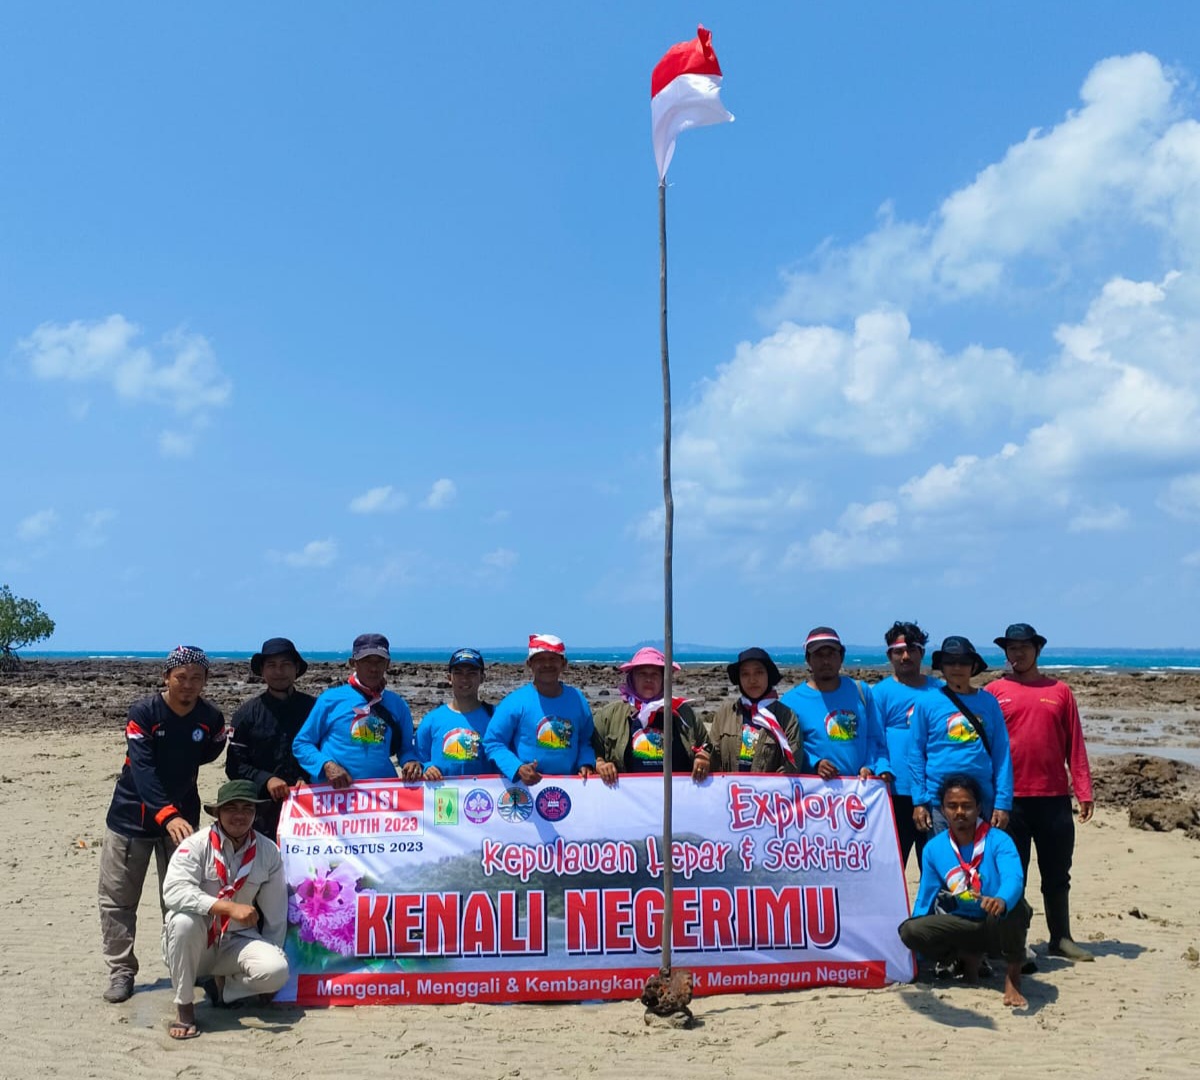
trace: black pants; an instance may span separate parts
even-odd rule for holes
[[[902,857],[902,868],[906,867],[909,855],[915,845],[918,868],[919,868],[922,854],[927,838],[933,834],[917,830],[913,820],[913,805],[911,796],[893,794],[892,802]]]
[[[1015,843],[1027,878],[1032,846],[1036,852],[1049,935],[1052,944],[1070,936],[1068,897],[1075,836],[1075,829],[1071,797],[1065,796],[1015,797],[1007,831]]]
[[[952,914],[932,914],[908,919],[898,927],[898,931],[903,943],[911,950],[935,961],[953,960],[960,955],[1001,955],[1009,964],[1024,960],[1026,936],[1032,912],[1023,900],[1002,918],[971,919]]]

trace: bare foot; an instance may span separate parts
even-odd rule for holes
[[[1004,1005],[1014,1008],[1023,1008],[1028,1006],[1028,1002],[1021,992],[1021,972],[1022,962],[1007,965],[1006,972],[1003,1001]]]
[[[181,1004],[177,1006],[177,1019],[169,1023],[168,1030],[169,1037],[176,1040],[184,1040],[194,1038],[199,1034],[195,1021],[194,1005],[189,1004],[185,1005]]]

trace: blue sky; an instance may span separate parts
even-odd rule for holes
[[[0,578],[58,620],[52,648],[248,648],[281,632],[308,649],[344,648],[360,630],[384,630],[397,645],[517,644],[532,630],[595,646],[661,635],[661,520],[656,178],[649,138],[649,72],[666,48],[707,24],[725,72],[724,100],[737,123],[683,134],[669,176],[671,344],[675,398],[676,640],[720,645],[797,642],[818,622],[869,644],[897,617],[986,640],[1020,618],[1062,645],[1195,646],[1200,590],[1200,16],[1187,5],[737,4],[174,5],[8,3],[0,19],[0,407],[8,459],[0,522]]]

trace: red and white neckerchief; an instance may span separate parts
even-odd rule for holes
[[[977,899],[981,894],[981,878],[978,870],[984,853],[986,837],[991,825],[981,820],[977,823],[971,859],[968,863],[963,860],[957,841],[951,835],[951,845],[959,865],[951,869],[944,875],[948,890],[954,895],[966,900]]]
[[[641,702],[636,698],[629,703],[636,709],[635,718],[643,731],[650,727],[657,717],[660,717],[664,710],[664,699],[660,698],[650,702]],[[690,700],[684,697],[672,697],[672,714],[677,714],[680,706]]]
[[[782,727],[777,719],[766,706],[778,701],[778,697],[772,695],[753,702],[744,694],[739,697],[739,704],[748,716],[748,722],[769,732],[778,744],[789,765],[795,766],[794,754]]]
[[[354,707],[351,726],[352,731],[360,721],[369,722],[373,707],[382,701],[382,689],[375,691],[370,689],[360,682],[356,674],[352,673],[348,680],[349,684],[368,699],[365,704]]]
[[[253,865],[256,853],[256,843],[255,834],[252,829],[244,847],[234,880],[230,882],[230,874],[224,860],[223,848],[227,839],[217,823],[210,827],[209,841],[212,851],[214,867],[220,886],[216,899],[221,900],[232,900],[245,884]],[[228,927],[230,916],[214,916],[209,929],[208,943],[210,947],[218,942]]]

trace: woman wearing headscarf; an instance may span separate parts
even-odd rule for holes
[[[737,660],[727,666],[730,681],[741,691],[737,700],[721,705],[710,725],[709,744],[713,772],[801,773],[805,771],[801,736],[795,713],[779,701],[776,689],[782,675],[767,652],[760,648],[750,648],[739,653]]]
[[[661,650],[644,646],[619,668],[624,674],[619,690],[620,698],[597,710],[594,715],[593,745],[597,758],[597,773],[610,784],[618,774],[662,773],[664,754],[664,684],[665,658]],[[704,730],[684,698],[672,696],[672,773],[691,773],[695,780],[703,780],[709,773],[709,753],[705,743]],[[673,665],[673,670],[680,670],[678,663]]]

